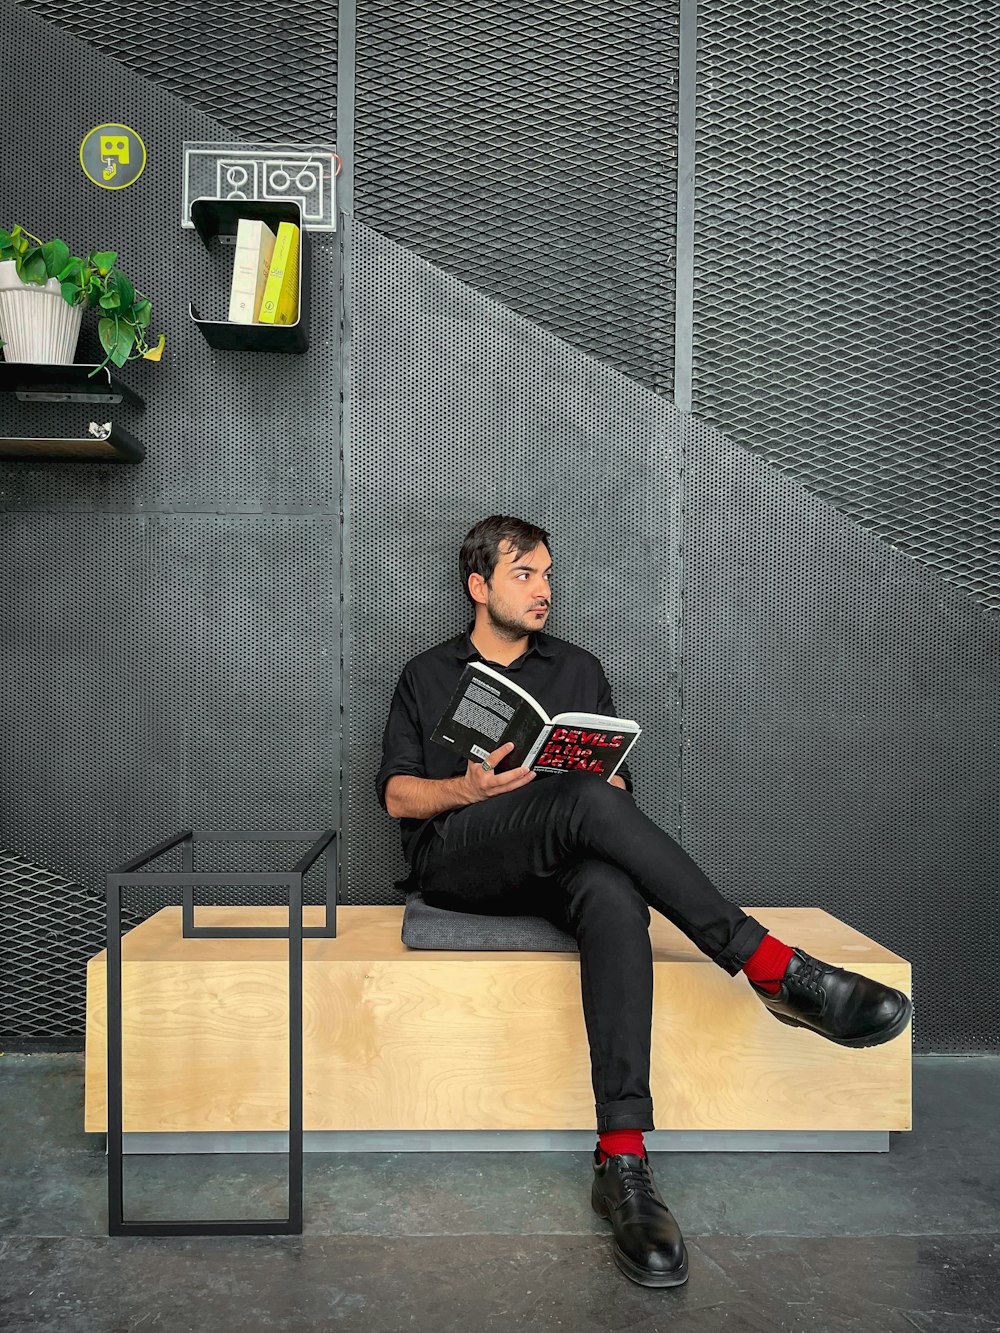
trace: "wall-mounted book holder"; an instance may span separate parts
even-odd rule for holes
[[[303,353],[308,349],[309,277],[308,250],[308,233],[302,224],[301,208],[295,201],[269,200],[243,200],[200,198],[191,201],[191,219],[207,248],[216,236],[225,244],[235,245],[239,219],[246,218],[263,221],[275,232],[281,222],[291,222],[299,228],[299,301],[298,320],[289,324],[244,324],[223,320],[204,319],[190,302],[190,316],[211,347],[226,350],[246,350]]]

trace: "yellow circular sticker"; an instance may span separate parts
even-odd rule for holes
[[[117,124],[103,124],[90,129],[80,145],[80,160],[83,171],[94,184],[106,189],[122,189],[132,184],[139,177],[146,163],[146,148],[140,136],[129,127]]]

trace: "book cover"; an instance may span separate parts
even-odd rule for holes
[[[239,218],[228,317],[231,322],[250,324],[258,321],[261,302],[269,273],[271,259],[276,239],[275,233],[263,222],[257,219]]]
[[[294,223],[282,222],[279,227],[260,309],[259,323],[294,324],[298,317],[299,279],[299,229]]]
[[[581,712],[563,712],[550,719],[539,703],[524,689],[482,662],[468,663],[451,700],[431,739],[470,758],[481,761],[500,746],[512,741],[515,749],[498,765],[497,772],[523,766],[545,775],[584,771],[608,780],[617,772],[642,732],[636,721]]]

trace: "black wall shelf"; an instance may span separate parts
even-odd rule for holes
[[[50,364],[0,361],[0,392],[11,393],[21,402],[125,403],[139,411],[146,409],[143,398],[111,373],[107,365],[91,375],[97,363]],[[91,421],[88,435],[81,438],[23,437],[0,437],[0,458],[33,461],[138,463],[145,457],[145,448],[132,434],[120,426]]]
[[[236,200],[197,198],[191,204],[191,221],[208,249],[216,236],[224,243],[235,244],[239,218],[261,220],[275,231],[281,222],[293,222],[299,229],[299,313],[295,323],[284,325],[254,323],[247,324],[201,318],[193,303],[189,304],[190,316],[211,347],[224,350],[281,352],[302,354],[308,350],[309,278],[308,249],[308,233],[303,226],[300,206],[294,201],[272,200]]]
[[[45,364],[0,361],[0,392],[15,392],[18,400],[28,402],[53,402],[126,403],[140,411],[144,410],[145,404],[141,396],[113,375],[107,365],[91,377],[97,363]]]
[[[73,438],[0,437],[0,457],[38,462],[101,462],[140,463],[145,455],[144,446],[125,430],[107,423],[103,424],[90,422],[90,435],[79,439]]]

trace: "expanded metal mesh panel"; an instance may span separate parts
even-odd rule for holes
[[[694,310],[694,408],[883,537],[991,607],[1000,607],[1000,575],[996,523],[1000,468],[997,307],[1000,303],[998,189],[1000,184],[997,7],[977,0],[878,1],[849,6],[830,0],[790,0],[779,5],[747,5],[741,0],[701,0],[698,9],[699,62]]]
[[[357,8],[355,190],[358,214],[362,221],[645,384],[669,391],[672,383],[676,168],[677,0],[632,0],[612,8],[597,0],[523,0],[496,6],[360,0]]]
[[[104,894],[104,873],[183,828],[277,829],[335,827],[339,784],[339,522],[335,517],[118,515],[0,514],[0,534],[10,576],[2,668],[5,683],[0,758],[5,784],[0,840],[38,871],[27,884],[19,872],[9,886],[5,929],[21,942],[20,967],[45,982],[12,999],[22,1027],[40,1038],[68,1032],[67,993],[83,994],[80,948],[88,957],[103,946],[102,926],[87,893]],[[305,849],[304,843],[196,847],[195,869],[288,869]],[[196,901],[269,901],[283,902],[279,891],[244,889],[225,897],[210,889],[196,892]],[[129,900],[151,912],[180,896],[131,889]],[[60,920],[76,929],[74,950],[61,948]],[[308,900],[321,902],[324,887],[314,866]],[[180,868],[178,853],[152,869]]]
[[[353,255],[352,440],[347,476],[353,530],[348,573],[350,606],[346,671],[350,683],[346,848],[350,902],[398,902],[392,883],[402,869],[397,825],[379,808],[374,787],[386,714],[400,669],[412,655],[464,629],[472,617],[457,568],[460,545],[471,524],[491,513],[516,514],[543,525],[553,537],[553,608],[547,629],[596,653],[605,664],[619,710],[645,727],[632,767],[639,804],[666,828],[676,830],[678,733],[676,640],[679,609],[679,429],[677,412],[652,394],[375,233],[356,224]]]
[[[783,475],[702,423],[692,422],[686,460],[683,842],[728,897],[745,904],[820,906],[913,961],[916,1041],[924,1051],[994,1050],[1000,1042],[1000,1010],[992,929],[1000,859],[997,740],[1000,729],[1000,626],[995,617]]]
[[[106,944],[103,869],[94,872],[94,883],[87,887],[23,859],[8,848],[0,847],[0,1014],[0,1042],[5,1046],[82,1048],[86,1021],[85,977],[88,960]],[[238,871],[287,870],[306,849],[305,844],[279,844],[280,850],[262,854],[259,844],[242,843],[228,846],[226,861],[210,854],[212,847],[195,844],[195,870],[229,870],[237,862]],[[161,886],[152,889],[128,887],[122,893],[122,928],[128,930],[162,908],[181,903],[181,887]],[[288,902],[287,889],[240,889],[214,886],[195,887],[196,921],[198,904],[238,905]],[[319,904],[326,901],[322,872],[313,866],[303,880],[303,902]],[[177,849],[147,867],[155,872],[180,864]],[[148,844],[130,846],[127,855],[148,850],[156,840],[150,836]]]
[[[39,1044],[81,1046],[85,1025],[85,995],[83,982],[88,958],[104,945],[104,910],[95,899],[87,897],[81,885],[18,856],[11,848],[0,846],[0,1038],[7,1046],[28,1039]]]
[[[5,53],[15,74],[4,90],[16,113],[0,117],[0,160],[11,166],[3,206],[4,222],[20,221],[41,237],[62,236],[76,254],[97,243],[119,251],[122,268],[153,302],[153,331],[167,334],[163,362],[130,364],[120,373],[147,400],[145,413],[107,404],[28,405],[0,394],[0,435],[85,435],[88,420],[118,421],[144,442],[147,456],[141,466],[0,463],[0,505],[17,508],[106,510],[315,511],[336,513],[339,507],[339,251],[337,239],[311,233],[313,336],[306,356],[212,351],[189,317],[189,300],[206,316],[224,317],[233,250],[208,252],[194,231],[181,228],[182,141],[226,138],[221,125],[49,25],[11,5],[3,31]],[[88,182],[78,164],[79,141],[85,130],[108,119],[109,109],[143,136],[149,153],[146,169],[136,184],[122,191],[105,191]],[[86,312],[78,360],[101,359],[93,312]],[[59,80],[60,98],[37,98],[37,71],[44,69]],[[44,154],[29,149],[21,128],[30,121],[36,141],[48,145]]]
[[[170,5],[146,5],[130,0],[110,6],[91,0],[16,0],[21,9],[32,11],[99,52],[106,68],[110,56],[177,97],[192,103],[247,139],[282,140],[300,138],[332,141],[336,129],[337,4],[276,4],[263,0],[175,0]]]

